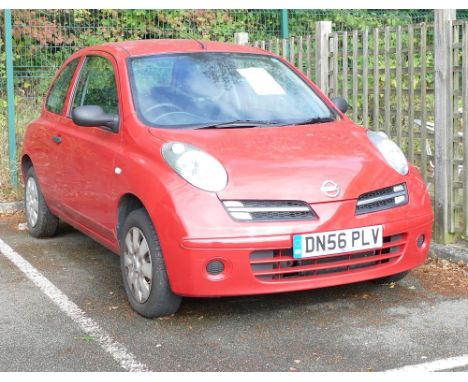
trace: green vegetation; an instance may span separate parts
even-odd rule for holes
[[[13,10],[13,45],[14,49],[16,124],[17,142],[20,147],[26,124],[37,116],[46,90],[57,69],[70,54],[82,47],[101,43],[135,39],[162,38],[192,38],[223,41],[232,41],[235,31],[245,31],[249,33],[251,41],[266,40],[279,37],[280,25],[279,10],[79,10]],[[291,36],[314,34],[316,20],[329,20],[333,22],[337,31],[388,26],[404,25],[433,20],[433,10],[289,10],[289,30]],[[3,11],[0,11],[0,185],[1,193],[11,195],[13,191],[8,186],[8,153],[6,119],[4,30]],[[352,74],[351,69],[348,74],[351,80]],[[349,90],[353,89],[350,81]]]

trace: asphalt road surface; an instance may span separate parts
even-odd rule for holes
[[[304,292],[264,296],[213,299],[186,298],[176,316],[151,320],[142,318],[132,311],[124,294],[119,267],[119,258],[91,239],[66,225],[62,225],[56,238],[37,240],[18,227],[25,217],[0,217],[0,240],[17,254],[32,265],[40,276],[26,272],[0,252],[0,371],[115,371],[132,370],[132,365],[142,365],[150,371],[381,371],[401,368],[410,365],[430,365],[430,369],[468,371],[468,293],[459,272],[455,278],[451,270],[435,267],[414,271],[400,283],[379,286],[369,282]],[[51,292],[41,284],[44,280],[56,286]]]

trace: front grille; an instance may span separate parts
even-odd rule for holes
[[[407,204],[408,202],[408,196],[406,184],[401,184],[366,193],[363,194],[358,198],[356,208],[356,215],[367,214],[365,213],[375,212]]]
[[[353,272],[358,269],[365,268],[376,267],[396,261],[402,255],[406,241],[406,234],[388,236],[383,238],[383,244],[382,248],[374,250],[362,252],[333,255],[298,260],[293,258],[292,253],[292,249],[257,251],[250,254],[250,264],[253,275],[259,280],[275,282],[284,281],[288,279],[305,279],[316,278],[333,273],[340,274]]]
[[[232,218],[239,221],[275,221],[296,220],[317,219],[317,215],[315,213],[307,203],[300,201],[282,201],[274,200],[270,201],[266,200],[227,200],[222,203]]]

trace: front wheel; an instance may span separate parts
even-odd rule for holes
[[[179,308],[182,298],[174,294],[170,287],[165,265],[158,238],[150,218],[144,209],[137,209],[128,215],[122,228],[120,241],[121,267],[124,287],[130,304],[135,311],[144,317],[151,318],[174,314]]]

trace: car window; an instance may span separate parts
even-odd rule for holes
[[[79,61],[79,57],[70,62],[62,71],[52,86],[46,103],[46,108],[47,110],[57,114],[61,114],[64,106],[65,100],[70,83],[75,71]]]
[[[81,70],[77,89],[73,103],[73,108],[85,105],[96,105],[102,107],[105,112],[111,114],[118,114],[118,98],[113,65],[108,59],[100,56],[89,56],[86,60]]]
[[[257,120],[280,124],[292,124],[314,119],[335,119],[333,112],[306,82],[284,64],[274,57],[263,55],[238,53],[199,52],[195,53],[147,56],[130,59],[130,75],[133,99],[139,117],[148,125],[158,127],[195,127],[213,123],[226,123],[239,120]]]

